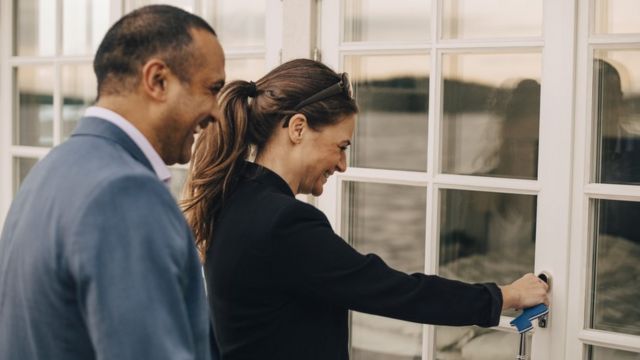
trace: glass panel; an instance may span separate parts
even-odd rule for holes
[[[377,253],[390,267],[409,273],[424,272],[425,242],[426,188],[395,185],[347,182],[343,188],[342,227],[342,235],[361,253]],[[353,312],[352,317],[351,339],[353,359],[415,360],[420,358],[422,343],[422,326],[418,324]]]
[[[190,12],[194,12],[194,0],[126,0],[126,7],[129,11],[143,6],[155,4],[163,4],[170,5],[181,8],[186,11]]]
[[[597,50],[594,55],[593,86],[594,122],[596,127],[598,149],[595,173],[597,182],[625,184],[640,184],[640,50]]]
[[[537,179],[541,58],[540,53],[507,53],[487,54],[465,53],[461,54],[454,53],[443,55],[443,90],[442,171],[447,173]]]
[[[33,167],[37,163],[38,159],[30,158],[14,158],[14,185],[13,187],[14,191],[14,195],[15,195],[29,172]]]
[[[481,1],[473,0],[447,0],[442,2],[443,6],[443,14],[442,35],[443,39],[456,39],[520,37],[530,37],[541,36],[542,28],[543,0],[485,0]]]
[[[394,1],[382,0],[346,0],[344,4],[344,32],[343,37],[345,42],[368,41],[381,41],[406,42],[413,41],[430,41],[431,0],[398,0]]]
[[[588,360],[640,360],[640,353],[634,353],[621,350],[604,348],[595,346],[588,346]]]
[[[228,83],[234,80],[256,81],[266,74],[265,67],[265,60],[261,58],[246,58],[244,59],[227,59],[225,63],[226,81]]]
[[[426,171],[427,161],[427,138],[430,56],[425,55],[403,55],[347,56],[344,63],[345,71],[349,72],[355,95],[360,108],[351,154],[351,166],[404,170]]]
[[[436,326],[436,360],[511,360],[516,358],[519,348],[520,334],[494,330],[474,326],[470,327],[454,327]],[[531,349],[531,344],[532,336],[530,332],[526,337],[527,345],[527,349]]]
[[[91,65],[68,65],[62,67],[62,93],[63,97],[62,116],[63,121],[62,132],[63,139],[68,138],[74,129],[78,121],[83,115],[86,108],[94,103],[97,93],[97,85],[95,76]]]
[[[595,0],[595,33],[600,34],[612,34],[635,33],[640,33],[640,23],[638,20],[638,14],[640,14],[640,3],[636,0]]]
[[[207,1],[203,2],[205,18],[213,25],[215,30],[219,37],[224,48],[231,47],[265,46],[265,38],[266,0],[220,0],[215,2],[211,1]]]
[[[169,168],[171,175],[170,187],[170,191],[174,198],[179,201],[182,197],[182,193],[184,185],[185,185],[188,173],[188,170],[184,168],[170,167]]]
[[[534,268],[536,214],[536,197],[532,195],[497,193],[457,190],[442,190],[441,195],[440,230],[439,274],[445,277],[474,283],[485,282],[495,282],[499,284],[507,284],[517,279],[527,272],[533,272]],[[513,316],[516,312],[504,312],[508,316]]]
[[[111,12],[109,1],[75,0],[63,0],[63,45],[63,54],[68,55],[93,55],[108,28],[110,24]]]
[[[14,54],[21,56],[45,56],[54,55],[55,49],[55,1],[31,0],[14,0],[13,7],[14,5]]]
[[[50,66],[22,66],[15,70],[17,108],[15,113],[14,126],[14,138],[13,142],[15,145],[36,146],[53,146],[53,68]]]
[[[595,219],[594,224],[598,227],[595,233],[592,278],[592,290],[591,327],[595,329],[611,331],[636,335],[640,335],[640,308],[637,303],[640,298],[640,229],[637,224],[640,217],[640,202],[636,202],[605,200],[595,200]]]

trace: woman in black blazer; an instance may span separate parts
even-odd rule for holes
[[[295,198],[296,194],[320,195],[328,177],[336,171],[346,171],[345,152],[351,141],[357,110],[346,74],[339,75],[317,61],[298,59],[279,66],[257,82],[234,81],[222,90],[223,117],[206,130],[197,141],[187,188],[185,211],[195,233],[197,244],[204,261],[210,308],[223,359],[348,359],[348,309],[410,321],[430,324],[496,326],[502,309],[527,307],[547,301],[547,285],[529,273],[510,285],[500,287],[495,284],[470,284],[418,273],[409,275],[390,268],[375,254],[359,254],[334,232],[323,213],[314,207]],[[247,161],[251,154],[256,156],[254,162]]]

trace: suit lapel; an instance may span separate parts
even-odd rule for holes
[[[118,144],[135,159],[151,171],[154,172],[152,165],[142,151],[126,133],[115,125],[106,120],[94,117],[85,117],[81,119],[79,124],[72,134],[72,137],[77,136],[95,136],[104,138],[112,141]]]

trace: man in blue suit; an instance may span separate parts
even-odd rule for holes
[[[94,67],[98,80],[98,98],[96,106],[90,108],[69,140],[53,150],[34,167],[17,194],[6,219],[0,240],[0,356],[3,360],[146,359],[206,359],[217,358],[207,310],[200,265],[190,229],[166,186],[171,176],[165,164],[189,162],[195,134],[218,116],[217,95],[224,83],[224,54],[213,29],[200,18],[171,6],[148,6],[122,17],[106,34],[96,54]]]

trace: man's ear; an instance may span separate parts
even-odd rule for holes
[[[298,113],[291,117],[289,121],[288,132],[289,138],[291,142],[297,144],[301,142],[306,133],[308,129],[308,124],[306,116],[302,114]]]
[[[164,61],[152,57],[150,60],[146,62],[142,68],[141,81],[140,85],[143,91],[151,98],[162,101],[166,99],[168,90],[168,86],[171,75],[171,71],[170,70]]]

